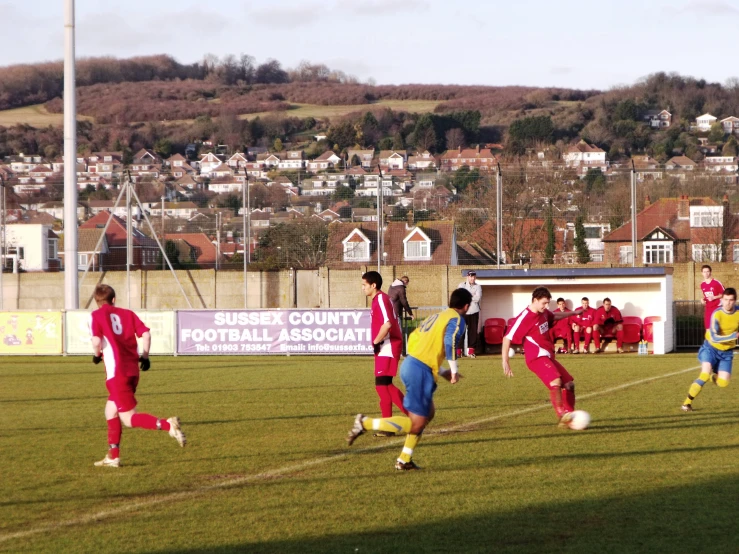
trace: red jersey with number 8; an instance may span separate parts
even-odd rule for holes
[[[107,379],[115,378],[120,379],[138,376],[139,372],[138,358],[139,358],[137,338],[150,330],[138,317],[133,311],[105,304],[91,313],[91,335],[100,338]]]

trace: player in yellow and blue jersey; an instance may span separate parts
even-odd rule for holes
[[[739,311],[736,307],[736,289],[728,288],[723,291],[720,302],[720,307],[712,313],[709,327],[705,333],[705,340],[698,353],[698,359],[701,363],[701,372],[698,378],[690,386],[688,395],[681,408],[685,412],[693,411],[692,403],[709,379],[722,388],[728,386],[731,377],[733,357],[733,350],[737,343],[737,334],[739,330]]]
[[[463,341],[465,330],[465,322],[463,318],[469,307],[473,297],[467,289],[456,289],[451,295],[448,309],[425,320],[410,336],[408,342],[408,355],[401,365],[401,378],[406,388],[403,404],[409,415],[374,419],[357,413],[354,424],[347,437],[347,441],[350,446],[362,433],[372,430],[407,434],[404,446],[394,467],[399,470],[408,470],[419,469],[412,459],[413,452],[422,432],[435,415],[433,395],[437,387],[437,382],[439,375],[455,384],[459,379],[456,357],[457,348]],[[439,370],[445,358],[449,365],[449,370]]]

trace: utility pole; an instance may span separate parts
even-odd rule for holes
[[[247,240],[247,229],[248,211],[247,204],[249,180],[248,172],[245,166],[245,181],[242,190],[242,219],[243,227],[242,240],[244,248],[243,259],[244,287],[244,308],[248,309],[248,271],[247,250],[250,246]]]
[[[161,226],[161,236],[162,240],[166,248],[165,233],[165,197],[164,194],[161,198],[162,203]],[[166,263],[165,256],[162,256],[162,269],[166,271]]]
[[[377,270],[380,274],[382,258],[384,253],[383,226],[383,221],[384,217],[383,210],[383,178],[381,169],[379,163],[378,164],[379,181],[377,191],[377,197],[378,199],[377,206]]]

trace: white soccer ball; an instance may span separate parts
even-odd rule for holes
[[[515,349],[511,347],[508,352],[510,358],[514,357],[515,353],[516,355],[516,351]]]
[[[569,424],[569,428],[573,430],[584,430],[588,428],[591,420],[591,416],[588,412],[581,410],[576,410],[572,412],[572,418]]]

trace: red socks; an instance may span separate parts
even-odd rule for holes
[[[618,349],[622,349],[623,345],[623,340],[624,334],[623,330],[617,330],[616,333],[617,347]]]
[[[408,415],[408,411],[404,408],[403,404],[404,396],[402,392],[393,384],[388,386],[388,387],[393,403],[400,409],[403,414]]]
[[[131,426],[135,428],[142,428],[152,430],[156,430],[160,429],[164,431],[170,431],[170,425],[165,419],[159,419],[149,414],[138,413],[131,416]]]
[[[376,385],[376,391],[380,399],[380,406],[381,414],[383,418],[387,418],[392,417],[392,399],[387,385]]]
[[[108,455],[110,459],[115,459],[119,457],[119,449],[122,433],[122,426],[119,418],[116,416],[114,419],[107,420],[108,430],[108,437],[109,451]]]
[[[392,417],[392,405],[395,404],[401,411],[403,413],[407,415],[407,411],[403,406],[404,395],[395,385],[391,384],[389,385],[377,385],[375,388],[380,400],[380,408],[382,417],[387,418]]]
[[[562,401],[562,388],[558,386],[550,386],[549,390],[550,392],[550,400],[555,410],[557,417],[561,417],[564,412]]]

